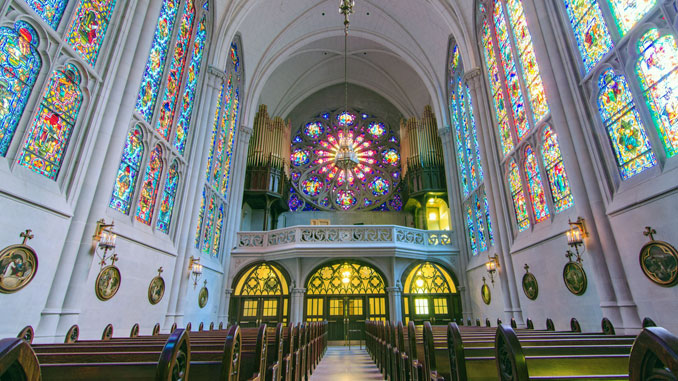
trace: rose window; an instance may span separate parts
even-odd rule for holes
[[[291,154],[291,175],[292,187],[289,201],[290,211],[310,210],[366,210],[399,211],[402,207],[400,192],[400,163],[399,140],[387,124],[372,116],[364,113],[336,111],[322,114],[307,122],[292,139]]]

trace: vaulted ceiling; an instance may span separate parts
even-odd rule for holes
[[[235,34],[240,34],[243,42],[243,57],[245,68],[244,122],[250,127],[258,104],[266,104],[271,115],[287,117],[292,110],[312,94],[344,81],[343,58],[343,16],[338,13],[340,0],[232,0],[218,10],[216,44],[217,52],[212,61],[217,65],[226,59],[226,48]],[[427,104],[432,104],[441,125],[447,125],[444,113],[447,51],[450,37],[454,37],[460,46],[467,68],[475,67],[474,49],[468,50],[474,15],[474,0],[356,0],[355,12],[352,16],[348,48],[348,79],[350,83],[364,87],[380,95],[390,102],[406,117],[420,115]]]

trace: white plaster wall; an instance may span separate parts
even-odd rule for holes
[[[53,213],[47,210],[15,199],[11,199],[4,195],[0,195],[0,250],[8,246],[22,243],[19,234],[30,228],[34,237],[26,243],[34,249],[38,258],[38,269],[32,281],[22,289],[12,294],[0,294],[0,338],[15,337],[24,326],[29,325],[35,327],[38,323],[52,283],[59,258],[60,249],[69,226],[70,219],[64,216]]]

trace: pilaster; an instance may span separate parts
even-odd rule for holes
[[[291,299],[290,320],[290,324],[294,323],[303,322],[303,309],[304,297],[306,292],[306,288],[293,288],[291,291]]]
[[[402,289],[399,281],[397,281],[395,287],[387,287],[386,290],[388,294],[389,316],[389,320],[392,322],[402,321]]]

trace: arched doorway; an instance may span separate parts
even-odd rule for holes
[[[403,290],[403,320],[406,324],[411,320],[418,324],[422,324],[425,320],[437,324],[445,324],[455,320],[460,321],[462,317],[461,302],[452,273],[438,263],[428,262],[415,263],[409,270],[404,273]]]
[[[316,321],[327,320],[329,324],[329,340],[343,340],[347,338],[350,331],[364,331],[365,319],[386,320],[388,312],[385,277],[371,265],[356,260],[342,260],[326,263],[316,268],[307,279],[306,286],[306,292],[304,313],[306,321]]]
[[[230,314],[232,322],[239,324],[244,327],[255,327],[262,323],[274,325],[279,322],[288,323],[289,297],[288,276],[280,266],[273,262],[261,262],[252,265],[243,270],[236,278],[231,304]]]

